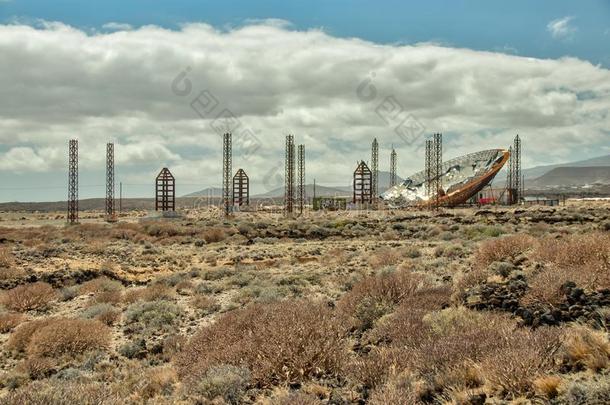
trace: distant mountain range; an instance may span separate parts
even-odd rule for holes
[[[534,187],[554,187],[577,186],[586,186],[596,184],[610,184],[610,166],[595,166],[593,167],[558,167],[553,169],[541,176],[529,182],[527,186]]]
[[[524,169],[522,172],[526,180],[530,180],[538,178],[544,175],[554,169],[562,167],[591,167],[610,166],[610,155],[606,155],[595,158],[579,161],[560,164],[541,166],[537,166],[532,168]]]
[[[336,186],[330,187],[319,184],[316,184],[316,196],[350,196],[352,192],[352,186]],[[222,194],[222,189],[217,187],[211,187],[183,196],[185,197],[220,197]],[[254,199],[275,198],[280,198],[284,196],[284,187],[282,186],[260,194],[253,195],[250,197]],[[389,188],[390,180],[390,173],[385,171],[380,171],[378,175],[379,187],[380,193]],[[305,194],[310,197],[314,195],[313,188],[313,184],[307,184]],[[399,176],[397,176],[397,181],[401,183],[403,179]]]

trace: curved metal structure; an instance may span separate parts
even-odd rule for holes
[[[465,203],[485,187],[502,168],[508,160],[510,155],[508,151],[503,149],[492,149],[473,153],[452,159],[443,163],[441,172],[443,189],[438,193],[433,189],[431,194],[427,192],[427,182],[436,180],[436,177],[427,181],[426,170],[414,174],[401,183],[382,194],[381,198],[391,206],[397,207],[410,206],[426,206],[440,194],[438,202],[440,206],[450,207]]]

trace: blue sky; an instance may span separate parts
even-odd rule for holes
[[[0,0],[0,21],[5,22],[39,19],[61,22],[84,29],[100,29],[108,22],[126,23],[136,27],[151,24],[174,29],[184,23],[202,21],[217,27],[235,27],[256,19],[278,18],[291,22],[295,29],[321,28],[333,36],[361,38],[380,43],[412,43],[433,41],[456,47],[463,47],[478,50],[501,51],[540,58],[557,58],[563,56],[573,56],[610,67],[610,0],[537,0],[496,1],[484,0],[405,1],[395,0],[376,1],[354,0],[262,0],[258,1],[244,0],[209,1],[205,0],[162,1],[154,0],[112,0],[95,2],[78,0]],[[569,27],[574,30],[567,35],[554,38],[548,27],[548,23],[570,16]]]

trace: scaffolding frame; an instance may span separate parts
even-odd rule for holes
[[[372,201],[372,173],[370,169],[363,160],[358,165],[356,169],[353,174],[353,198],[352,202],[355,204],[370,204]]]
[[[397,185],[397,181],[396,166],[397,155],[395,150],[392,146],[392,150],[390,156],[390,188],[391,188]]]
[[[249,195],[249,179],[245,171],[240,168],[233,177],[233,191],[232,196],[233,206],[240,206],[244,205],[248,206],[250,204]]]
[[[371,156],[371,160],[372,182],[371,186],[373,197],[373,199],[377,199],[379,195],[379,191],[378,176],[379,172],[378,165],[378,142],[375,137],[372,143]]]
[[[156,178],[155,211],[175,211],[175,179],[169,170],[170,169],[164,167],[160,172]]]

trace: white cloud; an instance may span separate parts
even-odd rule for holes
[[[126,23],[110,22],[103,25],[102,28],[107,30],[114,31],[129,31],[133,29],[133,26],[129,24]]]
[[[574,16],[567,16],[562,18],[558,19],[552,21],[547,24],[547,29],[554,39],[568,39],[572,37],[578,29],[570,24],[574,20]]]
[[[316,178],[319,184],[348,185],[357,159],[370,159],[370,142],[377,136],[381,146],[380,169],[388,170],[390,145],[396,145],[400,175],[405,176],[422,167],[421,137],[409,146],[393,131],[399,122],[392,118],[386,123],[377,113],[386,97],[393,96],[406,111],[425,126],[427,134],[438,131],[446,133],[446,158],[486,148],[508,146],[517,132],[523,137],[525,166],[570,160],[585,156],[609,153],[607,129],[610,125],[610,70],[573,58],[546,60],[427,44],[408,46],[380,45],[357,39],[338,39],[319,30],[298,32],[272,22],[222,31],[205,24],[189,24],[176,31],[150,26],[128,31],[90,34],[58,23],[48,23],[36,28],[25,25],[0,25],[0,89],[0,142],[5,151],[0,157],[1,172],[34,172],[65,169],[68,138],[79,137],[82,167],[103,172],[106,141],[116,141],[117,173],[144,181],[164,165],[169,165],[180,184],[219,185],[221,170],[221,139],[211,126],[219,112],[228,107],[242,123],[234,138],[234,168],[245,167],[256,191],[263,191],[274,167],[282,164],[285,134],[293,132],[298,143],[306,142],[308,180]],[[209,90],[219,104],[212,113],[200,118],[190,105],[203,90]],[[245,157],[237,135],[244,129],[252,130],[260,144],[252,156]],[[177,77],[189,67],[184,81]]]

